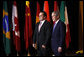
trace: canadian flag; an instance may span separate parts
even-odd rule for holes
[[[13,39],[15,47],[16,47],[16,51],[19,52],[20,50],[20,33],[19,28],[18,17],[16,4],[16,1],[14,1],[12,12],[12,19],[13,31]]]

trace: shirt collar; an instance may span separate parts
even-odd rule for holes
[[[42,24],[46,21],[44,20],[39,22],[43,23]]]
[[[59,19],[54,23],[57,24],[58,23],[60,19]]]

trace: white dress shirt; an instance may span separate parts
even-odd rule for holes
[[[40,30],[45,21],[44,19],[42,22],[41,20],[38,28],[39,33],[40,31]]]

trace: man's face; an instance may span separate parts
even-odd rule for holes
[[[56,15],[57,14],[53,13],[52,13],[51,17],[52,15],[52,20],[55,21],[56,21],[57,17],[56,19]]]
[[[40,21],[44,20],[44,14],[41,12],[39,15],[39,19]]]

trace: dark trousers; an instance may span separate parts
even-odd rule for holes
[[[42,48],[38,48],[37,51],[37,55],[40,56],[47,56],[47,52],[46,49],[45,49],[41,47]]]
[[[65,51],[63,51],[60,53],[56,51],[54,51],[54,55],[57,56],[65,56]]]

